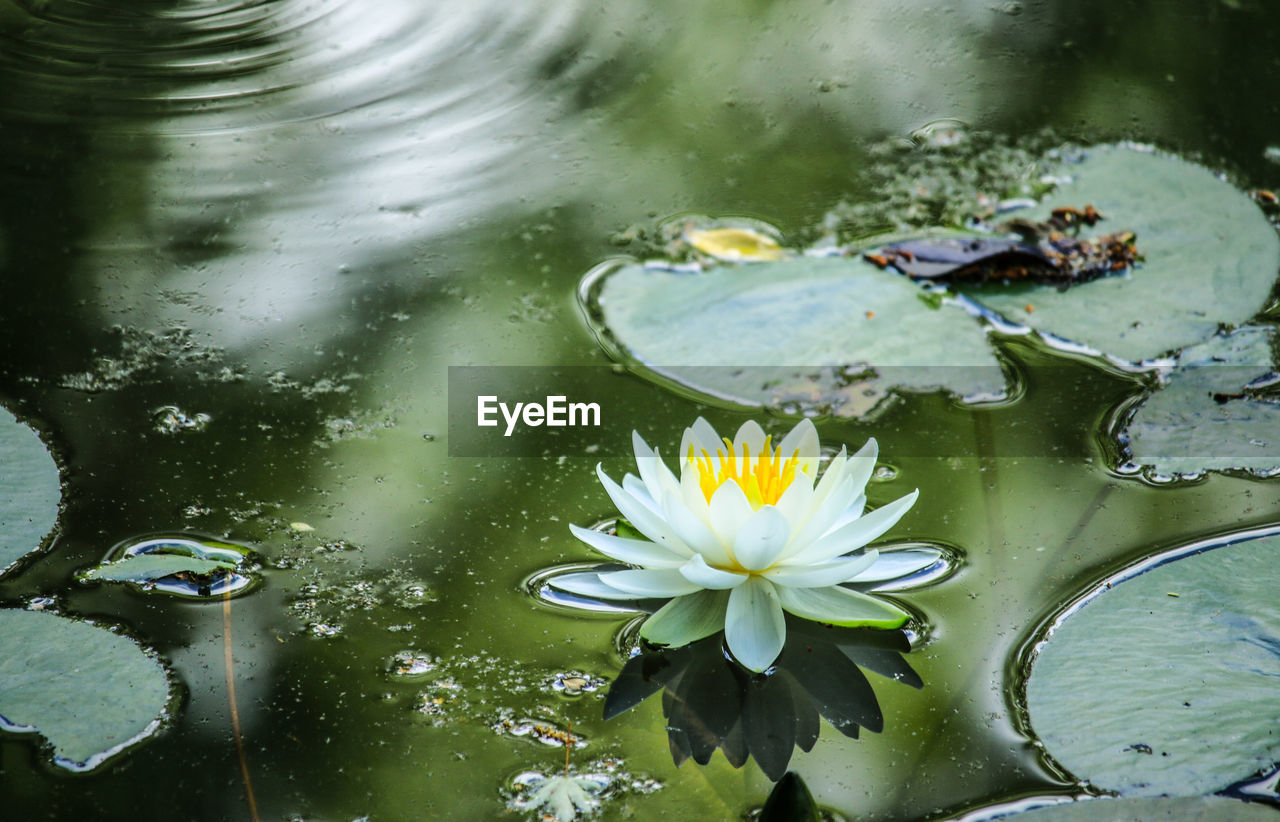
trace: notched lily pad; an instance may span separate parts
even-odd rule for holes
[[[1100,277],[1085,285],[1061,292],[1050,286],[988,284],[956,287],[973,299],[1007,319],[1131,363],[1152,359],[1211,337],[1221,325],[1238,326],[1248,321],[1266,304],[1280,268],[1280,238],[1259,208],[1243,193],[1203,167],[1169,155],[1128,146],[1097,146],[1086,151],[1083,159],[1061,169],[1068,178],[1036,206],[1018,213],[1025,221],[1046,222],[1062,204],[1090,203],[1106,219],[1098,224],[1099,230],[1133,232],[1144,262],[1123,276]]]
[[[1280,561],[1280,536],[1273,535],[1206,550],[1200,545],[1164,560],[1149,560],[1134,570],[1151,569],[1133,576],[1120,575],[1060,618],[1034,657],[1026,689],[1030,722],[1049,754],[1075,776],[1101,789],[1131,796],[1190,796],[1213,793],[1270,768],[1280,759],[1280,720],[1275,711],[1276,684],[1280,679],[1280,599],[1275,596],[1275,569]]]
[[[51,745],[56,765],[75,771],[89,771],[118,753],[157,732],[165,716],[172,693],[167,673],[157,659],[128,638],[86,622],[46,612],[0,609],[0,727],[12,731],[38,732]]]
[[[206,599],[246,593],[259,579],[252,571],[257,565],[249,548],[232,543],[191,535],[166,535],[125,542],[113,548],[101,565],[83,572],[77,576],[83,582],[117,582],[128,583],[145,592],[157,592],[192,599]]]
[[[37,550],[56,522],[61,494],[59,473],[56,463],[36,433],[0,407],[0,481],[0,577],[12,569],[24,555]]]
[[[672,382],[712,398],[743,405],[769,407],[792,413],[818,413],[864,418],[880,408],[890,391],[945,391],[957,397],[989,399],[1003,395],[1006,377],[982,326],[958,306],[930,294],[901,275],[881,270],[864,260],[808,257],[746,266],[725,265],[693,274],[637,264],[608,267],[595,273],[586,288],[588,307],[603,341],[614,346],[618,357],[641,365],[658,381]]]
[[[802,257],[743,265],[610,264],[591,272],[583,284],[584,303],[600,338],[618,359],[638,364],[654,380],[690,389],[709,399],[788,412],[865,418],[879,409],[890,392],[944,391],[961,398],[995,400],[1010,392],[983,325],[950,300],[915,285],[891,267],[920,279],[942,278],[1004,332],[1039,331],[1051,342],[1064,341],[1120,362],[1144,363],[1212,337],[1220,327],[1246,324],[1266,303],[1280,267],[1280,237],[1253,201],[1204,167],[1139,146],[1096,146],[1060,164],[1056,189],[1003,225],[1009,235],[927,230],[888,246],[845,250],[850,259]],[[750,232],[697,233],[733,245]]]
[[[1118,437],[1133,463],[1160,477],[1196,476],[1207,471],[1241,471],[1263,476],[1280,474],[1280,375],[1276,372],[1274,331],[1269,327],[1249,326],[1185,349],[1163,384],[1135,410]]]

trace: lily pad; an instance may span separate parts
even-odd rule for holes
[[[1217,792],[1280,761],[1280,719],[1274,709],[1280,670],[1280,599],[1275,596],[1275,569],[1280,561],[1280,536],[1274,535],[1212,549],[1148,561],[1134,570],[1152,569],[1114,579],[1058,621],[1034,658],[1026,690],[1030,722],[1049,754],[1074,775],[1100,789],[1136,796],[1188,796]]]
[[[1021,812],[993,814],[980,819],[1008,819],[1017,822],[1161,822],[1267,822],[1276,818],[1276,811],[1265,805],[1218,797],[1148,798],[1094,798],[1060,803]]]
[[[1093,205],[1105,219],[1098,230],[1134,232],[1144,263],[1126,274],[1102,278],[1065,291],[1036,285],[959,287],[961,291],[1007,319],[1131,363],[1149,360],[1211,337],[1221,326],[1247,323],[1266,304],[1280,268],[1280,238],[1258,207],[1243,193],[1202,166],[1155,151],[1125,146],[1100,146],[1089,149],[1081,161],[1064,166],[1062,173],[1070,176],[1036,206],[1016,214],[1034,222],[1048,220],[1054,207]]]
[[[100,581],[127,583],[146,593],[159,593],[191,599],[209,599],[246,593],[254,588],[260,577],[251,571],[256,567],[251,549],[237,544],[190,534],[152,536],[120,543],[111,550],[102,564],[79,574],[79,580],[86,582]]]
[[[1136,410],[1120,438],[1127,444],[1132,461],[1161,476],[1196,475],[1208,471],[1239,470],[1267,476],[1280,472],[1280,404],[1271,392],[1280,379],[1275,372],[1273,332],[1268,327],[1250,326],[1183,350],[1163,387],[1156,391]]]
[[[61,494],[58,468],[49,452],[33,430],[18,421],[4,409],[0,409],[0,464],[5,468],[0,474],[0,577],[12,569],[21,557],[38,549],[56,522]]]
[[[85,580],[122,581],[134,582],[155,580],[179,574],[187,574],[195,576],[209,576],[236,569],[236,563],[172,554],[151,554],[130,556],[120,560],[103,564],[87,571],[80,578]]]
[[[55,763],[71,770],[86,771],[158,731],[171,697],[169,678],[159,661],[128,638],[89,623],[46,612],[0,609],[0,727],[13,731],[36,731],[52,745]]]
[[[1006,381],[983,327],[957,305],[938,298],[897,273],[881,270],[859,258],[805,258],[740,266],[720,266],[694,274],[635,264],[612,268],[589,286],[589,310],[601,324],[601,337],[616,344],[619,356],[642,366],[660,381],[673,382],[711,397],[743,405],[862,418],[876,409],[891,390],[920,391],[944,390],[958,397],[1001,395]]]

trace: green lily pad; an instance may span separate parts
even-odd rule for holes
[[[795,258],[773,263],[716,267],[696,274],[634,264],[609,270],[591,288],[589,312],[601,323],[600,336],[616,345],[620,358],[640,364],[659,382],[672,382],[713,398],[740,404],[861,418],[876,410],[891,390],[920,391],[944,390],[958,397],[1001,395],[1006,381],[983,327],[958,306],[930,294],[906,278],[856,258]]]
[[[61,494],[58,468],[49,452],[33,430],[18,421],[5,410],[0,409],[0,464],[5,468],[0,473],[0,577],[12,569],[23,556],[37,550],[56,522]]]
[[[1274,709],[1280,673],[1280,600],[1275,593],[1275,570],[1280,560],[1280,536],[1274,535],[1181,556],[1139,574],[1113,582],[1059,621],[1034,657],[1026,690],[1030,722],[1050,755],[1075,776],[1101,789],[1134,796],[1186,796],[1213,793],[1280,762],[1280,719]]]
[[[85,622],[45,612],[0,609],[0,727],[13,731],[36,731],[52,745],[55,763],[71,770],[86,771],[158,731],[171,697],[169,678],[161,664],[129,638]]]
[[[999,819],[1022,820],[1026,822],[1160,822],[1164,820],[1168,822],[1267,822],[1276,818],[1276,811],[1268,806],[1220,797],[1145,798],[1097,798],[1052,805],[1009,815],[1000,815]]]
[[[237,565],[233,562],[170,554],[144,554],[131,556],[95,567],[83,573],[80,578],[87,581],[95,580],[136,582],[160,579],[182,573],[198,576],[206,576],[236,569]]]
[[[1280,472],[1280,403],[1267,391],[1275,388],[1274,343],[1271,328],[1250,326],[1185,349],[1165,382],[1135,411],[1121,437],[1126,441],[1132,462],[1163,476],[1196,475],[1209,471],[1240,470],[1268,477]]]
[[[148,536],[123,542],[111,549],[103,563],[78,575],[82,582],[102,581],[130,584],[143,593],[155,593],[197,600],[210,600],[247,593],[255,588],[261,577],[253,571],[258,566],[249,547],[189,533]]]
[[[1089,149],[1081,162],[1065,165],[1061,172],[1071,177],[1033,208],[1015,214],[1033,221],[1045,221],[1056,207],[1093,205],[1105,219],[1094,229],[1100,232],[1133,231],[1144,263],[1127,274],[1102,278],[1062,292],[1050,286],[989,284],[958,289],[1008,319],[1131,363],[1151,359],[1210,338],[1221,325],[1240,325],[1251,319],[1267,302],[1280,268],[1280,237],[1249,197],[1201,166],[1154,151],[1122,146],[1102,146]]]

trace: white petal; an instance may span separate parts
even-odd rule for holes
[[[633,431],[633,447],[640,476],[653,499],[659,500],[667,493],[677,488],[679,484],[673,473],[659,457],[657,451],[648,446],[638,432]]]
[[[632,594],[623,592],[602,582],[597,572],[581,572],[566,574],[549,579],[548,584],[552,587],[576,595],[596,599],[614,600],[619,599],[633,600],[639,598]]]
[[[637,477],[629,473],[623,477],[622,488],[651,510],[655,514],[661,517],[661,512],[655,498],[651,496],[649,488]]]
[[[749,454],[753,455],[758,459],[763,450],[766,435],[760,425],[753,420],[748,420],[741,425],[733,440],[733,450],[740,461],[743,451],[743,444],[747,444]]]
[[[797,476],[784,492],[775,505],[778,510],[787,520],[791,527],[792,533],[796,533],[809,517],[812,504],[813,491],[812,484],[806,481],[805,477]]]
[[[861,516],[866,507],[866,498],[865,494],[860,494],[853,500],[849,502],[843,514],[820,536],[824,536],[829,533],[853,521]]]
[[[778,656],[785,642],[785,623],[778,594],[771,582],[759,577],[753,577],[730,592],[725,620],[726,641],[733,656],[747,668],[759,672],[766,670]]]
[[[840,483],[838,487],[828,493],[824,501],[816,508],[812,510],[808,519],[794,534],[787,548],[783,553],[784,558],[793,556],[803,551],[830,531],[832,527],[845,513],[856,499],[856,489],[846,477]]]
[[[878,553],[873,549],[865,554],[852,557],[846,557],[821,563],[802,565],[781,565],[766,572],[764,576],[772,582],[781,586],[803,588],[826,587],[848,581],[869,568],[876,562]]]
[[[789,459],[794,453],[799,452],[801,470],[805,472],[811,480],[816,477],[819,457],[819,439],[816,429],[810,420],[804,418],[784,438],[780,446],[782,459]]]
[[[687,557],[695,553],[678,538],[670,527],[644,503],[638,500],[615,483],[598,464],[597,474],[606,491],[622,515],[641,533],[653,541]]]
[[[897,522],[915,502],[918,496],[917,490],[835,530],[790,557],[790,561],[796,563],[814,563],[824,561],[860,548],[883,534]]]
[[[724,545],[732,545],[740,529],[752,515],[753,509],[741,487],[735,481],[727,481],[715,491],[710,501],[709,512],[711,529]]]
[[[864,489],[874,470],[878,457],[878,443],[874,438],[870,438],[858,452],[851,456],[845,469],[846,475],[850,477],[859,491]]]
[[[696,456],[701,456],[704,449],[711,458],[713,466],[718,467],[719,463],[716,450],[724,450],[725,446],[723,441],[713,427],[704,418],[700,417],[684,433],[678,456],[679,463],[683,466],[688,458],[691,445]]]
[[[600,580],[609,586],[634,597],[665,598],[685,595],[701,589],[689,581],[678,570],[673,569],[649,569],[627,570],[599,573]]]
[[[663,518],[682,541],[713,565],[726,566],[732,564],[727,550],[708,525],[701,520],[685,506],[683,498],[674,494],[668,494],[662,501]]]
[[[814,505],[821,505],[834,488],[838,486],[845,474],[849,458],[843,445],[840,452],[832,459],[823,473],[814,490]]]
[[[709,503],[702,490],[699,481],[699,473],[695,470],[688,470],[681,474],[680,485],[680,492],[686,508],[706,524],[710,526]]]
[[[774,506],[765,506],[751,515],[738,532],[733,544],[733,554],[738,563],[748,570],[755,571],[763,570],[773,564],[787,543],[790,532],[789,522]]]
[[[570,524],[570,529],[575,537],[591,546],[604,555],[624,563],[653,568],[676,567],[688,560],[658,544],[632,539],[623,538]]]
[[[835,625],[850,627],[896,628],[906,623],[911,618],[909,614],[891,603],[860,593],[836,586],[824,588],[800,588],[780,587],[776,589],[782,607],[789,612],[804,618]]]
[[[735,587],[745,581],[749,575],[745,573],[730,571],[712,567],[699,555],[695,556],[680,567],[680,573],[687,579],[699,587],[705,589],[721,590]]]
[[[912,548],[881,553],[875,564],[855,577],[846,581],[859,583],[880,582],[894,580],[909,576],[932,566],[939,561],[941,555],[936,549],[924,548]]]
[[[729,594],[723,591],[700,591],[692,594],[676,598],[667,603],[644,622],[640,632],[641,637],[655,644],[675,647],[679,647],[711,635],[722,629],[725,623],[725,615]]]

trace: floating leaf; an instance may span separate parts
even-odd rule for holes
[[[1009,815],[1002,814],[997,818],[1025,822],[1267,822],[1276,818],[1276,811],[1268,806],[1219,797],[1129,798],[1116,799],[1102,797],[1061,803]]]
[[[1017,214],[1031,221],[1046,221],[1057,207],[1093,205],[1105,218],[1098,230],[1133,232],[1144,263],[1123,276],[1104,277],[1061,293],[1052,286],[990,284],[959,287],[964,293],[1008,319],[1130,362],[1148,360],[1211,337],[1222,324],[1243,325],[1266,304],[1280,267],[1280,239],[1264,215],[1246,195],[1201,166],[1165,154],[1123,146],[1100,146],[1088,150],[1083,160],[1062,168],[1071,177],[1033,208]]]
[[[880,270],[862,259],[802,258],[749,266],[721,266],[695,275],[635,264],[609,270],[591,289],[592,313],[604,323],[600,333],[616,342],[621,356],[647,368],[658,380],[673,381],[708,396],[746,405],[864,417],[876,409],[890,390],[925,391],[944,390],[959,397],[1002,394],[1006,381],[982,327],[959,307],[935,298],[900,274]]]
[[[210,576],[236,569],[235,563],[173,554],[151,554],[131,556],[90,569],[80,576],[83,580],[124,581],[134,582],[154,580],[179,574],[188,574],[196,576]]]
[[[37,549],[56,521],[61,493],[58,469],[52,457],[38,436],[27,426],[19,422],[8,412],[0,408],[0,463],[3,467],[0,477],[0,576],[11,569],[21,557]]]
[[[57,765],[76,771],[90,771],[115,754],[153,734],[159,728],[171,695],[167,674],[159,662],[130,639],[89,623],[45,612],[0,609],[0,723],[8,730],[39,732],[51,744]]]
[[[698,251],[721,260],[730,261],[776,261],[783,257],[782,249],[774,239],[757,231],[746,228],[713,228],[704,230],[692,229],[685,232],[685,240]]]
[[[1111,582],[1059,621],[1035,656],[1027,686],[1027,705],[1032,726],[1049,753],[1070,772],[1100,789],[1138,796],[1185,796],[1215,792],[1273,765],[1280,757],[1280,721],[1274,709],[1280,670],[1280,599],[1275,596],[1275,569],[1280,561],[1280,537],[1275,535],[1186,555],[1163,564],[1147,561],[1148,572]]]
[[[1134,413],[1121,437],[1126,440],[1132,461],[1164,476],[1199,474],[1209,470],[1241,470],[1269,476],[1280,471],[1280,402],[1267,392],[1278,382],[1273,363],[1274,344],[1271,329],[1252,325],[1184,350],[1163,387],[1153,393]]]
[[[82,573],[79,578],[83,581],[130,582],[145,592],[158,592],[186,598],[203,599],[244,593],[252,589],[258,578],[246,570],[252,565],[252,552],[249,548],[231,543],[193,535],[164,535],[123,542],[112,549],[103,564]]]

